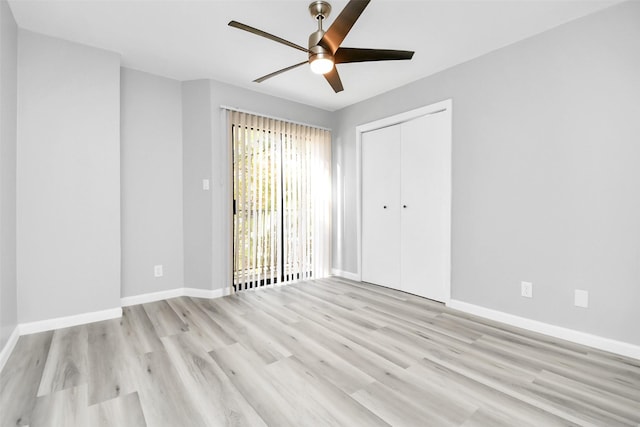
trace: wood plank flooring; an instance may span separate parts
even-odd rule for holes
[[[213,300],[183,297],[124,308],[122,318],[21,337],[0,376],[0,426],[149,426],[386,426],[640,426],[640,361],[635,360],[502,325],[446,308],[442,304],[382,287],[333,278],[268,289],[262,289]]]

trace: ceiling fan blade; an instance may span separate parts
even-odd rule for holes
[[[351,0],[340,13],[326,32],[318,44],[334,53],[337,51],[340,45],[356,21],[367,6],[371,0]]]
[[[303,61],[303,62],[284,68],[266,75],[254,80],[253,82],[260,83],[270,78],[295,68],[308,63],[308,61]]]
[[[412,51],[397,50],[375,49],[345,48],[341,47],[334,53],[334,60],[336,64],[343,63],[378,61],[397,60],[408,60],[412,59],[414,52]]]
[[[266,38],[288,46],[302,51],[308,53],[308,49],[296,44],[271,34],[239,22],[233,20],[228,23],[229,26],[243,30]]]
[[[327,72],[329,73],[324,74],[324,76],[329,83],[333,89],[335,93],[337,93],[343,91],[344,89],[340,78],[336,67],[334,66],[331,71]]]

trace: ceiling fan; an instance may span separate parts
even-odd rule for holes
[[[308,54],[308,60],[287,67],[258,78],[254,82],[260,83],[270,78],[308,63],[312,71],[317,74],[323,74],[333,89],[337,93],[343,90],[343,86],[335,65],[345,63],[411,59],[414,53],[413,51],[378,49],[348,48],[339,46],[371,0],[350,0],[332,24],[325,32],[322,27],[323,20],[327,18],[331,10],[331,6],[326,0],[312,1],[309,7],[310,14],[318,21],[318,29],[309,36],[308,48],[306,48],[261,30],[232,20],[228,25],[266,38],[299,50]]]

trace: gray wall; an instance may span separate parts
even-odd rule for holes
[[[209,94],[209,81],[205,80],[182,82],[183,152],[183,166],[184,268],[184,286],[205,289],[213,289],[211,264],[212,254],[211,191],[202,191],[202,180],[211,178],[212,121],[211,108],[211,100]]]
[[[637,306],[640,299],[640,166],[640,2],[627,2],[507,47],[425,79],[337,112],[338,123],[334,133],[334,172],[340,164],[341,176],[334,176],[334,183],[344,182],[343,200],[344,211],[335,212],[334,225],[342,218],[342,227],[336,229],[334,244],[343,244],[342,252],[334,248],[334,268],[356,273],[355,205],[355,126],[445,99],[453,98],[453,207],[452,230],[452,295],[455,299],[552,324],[640,345],[640,311]],[[589,309],[573,307],[573,289],[587,289],[590,293]],[[534,282],[533,300],[519,296],[521,280]]]
[[[121,179],[122,274],[121,295],[125,297],[183,287],[184,279],[183,267],[182,176],[182,129],[181,82],[130,69],[121,68]],[[154,277],[153,265],[163,265],[164,275],[158,278]]]
[[[17,79],[17,28],[12,14],[5,0],[0,0],[0,351],[4,346],[17,324],[16,246],[16,139]]]
[[[116,54],[20,30],[18,52],[18,125],[17,169],[17,240],[18,318],[20,323],[120,307],[120,98],[120,60]]]
[[[333,116],[330,112],[214,81],[201,81],[183,82],[183,116],[184,190],[185,286],[204,289],[219,289],[228,286],[230,256],[229,245],[231,237],[231,224],[229,199],[230,177],[228,142],[222,133],[224,128],[220,116],[220,105],[228,106],[323,127],[331,128]],[[202,182],[205,178],[211,180],[211,191],[202,191]]]

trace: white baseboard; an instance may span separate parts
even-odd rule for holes
[[[212,299],[219,298],[230,294],[230,290],[227,288],[210,290],[195,288],[177,288],[168,290],[144,294],[121,298],[121,304],[123,307],[141,304],[184,296]]]
[[[457,300],[452,299],[447,304],[448,307],[467,313],[475,315],[532,331],[613,353],[640,360],[640,346],[599,336],[534,320],[491,309]]]
[[[122,308],[120,307],[110,309],[56,318],[39,321],[24,323],[19,324],[19,331],[20,335],[25,335],[73,326],[122,317]]]
[[[336,276],[356,281],[360,281],[360,276],[356,273],[348,272],[333,268],[331,270],[331,275]]]
[[[18,340],[20,334],[18,325],[16,326],[13,331],[10,335],[7,341],[4,346],[0,351],[0,372],[1,372],[9,358]]]
[[[230,295],[231,293],[230,288],[223,288],[219,289],[209,290],[194,288],[184,288],[184,295],[189,297],[200,298],[214,299]]]
[[[126,297],[121,298],[121,303],[122,307],[124,307],[141,304],[152,302],[183,296],[184,294],[184,288],[180,287],[182,288],[178,288],[157,292],[149,293]]]

